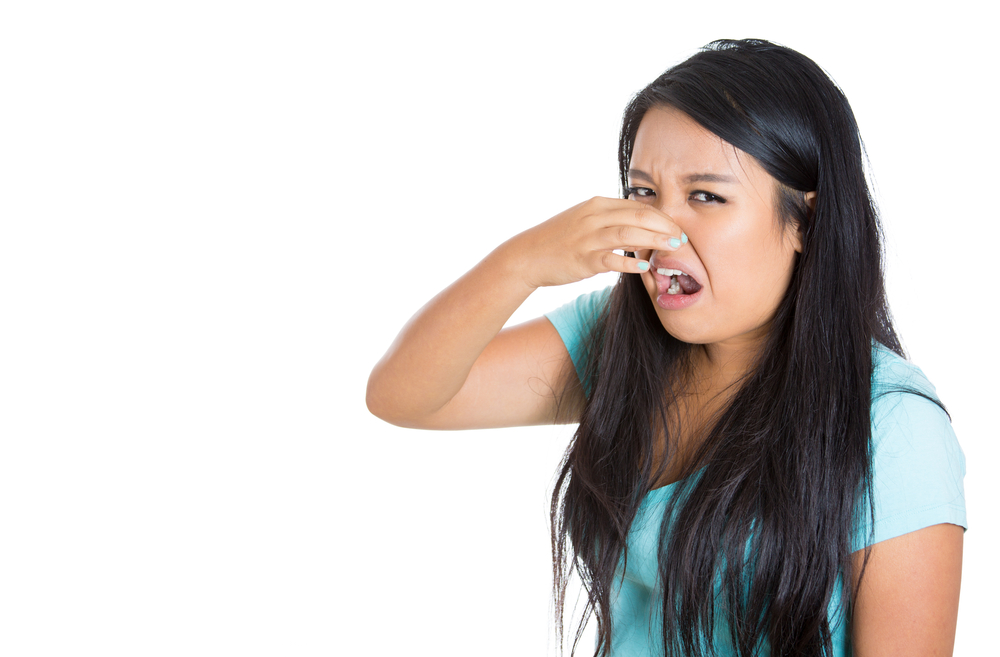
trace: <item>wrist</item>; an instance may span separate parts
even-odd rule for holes
[[[527,251],[519,239],[519,235],[508,240],[495,249],[488,257],[491,261],[491,268],[504,279],[519,283],[525,287],[529,293],[544,285],[538,281],[534,271],[535,259],[529,256]]]

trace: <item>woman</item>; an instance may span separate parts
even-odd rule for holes
[[[807,57],[765,41],[717,41],[657,79],[633,99],[625,113],[618,156],[624,200],[593,198],[507,241],[417,313],[371,373],[367,401],[373,413],[400,426],[451,429],[580,422],[552,496],[557,621],[561,629],[566,582],[573,568],[581,575],[597,625],[597,655],[828,655],[949,654],[955,637],[964,522],[964,460],[946,414],[920,370],[905,361],[891,322],[882,279],[880,226],[865,179],[860,139],[850,106],[834,83]],[[536,287],[571,283],[605,271],[623,272],[616,286],[581,298],[543,318],[501,330],[507,319]]]

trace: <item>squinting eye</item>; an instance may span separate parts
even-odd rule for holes
[[[631,198],[634,196],[642,198],[646,198],[655,196],[655,193],[651,189],[642,187],[630,187],[626,189],[627,198]]]
[[[725,203],[726,199],[711,193],[703,191],[696,191],[691,194],[691,198],[694,200],[705,203],[713,203],[711,202]]]

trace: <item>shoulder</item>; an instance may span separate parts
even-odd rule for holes
[[[872,385],[872,460],[875,521],[874,533],[863,540],[865,544],[875,543],[935,524],[950,523],[966,527],[964,492],[965,458],[946,412],[938,399],[935,388],[917,366],[881,346],[877,346],[873,352],[874,366]]]
[[[873,351],[872,404],[872,426],[873,446],[877,452],[892,447],[907,446],[917,448],[917,452],[935,447],[956,449],[960,453],[957,441],[951,428],[950,418],[939,399],[935,388],[920,368],[882,346],[877,346]]]
[[[912,388],[936,398],[936,390],[921,369],[913,363],[880,344],[876,344],[872,349],[873,363],[873,396],[877,393],[888,392],[902,388]]]
[[[610,287],[584,294],[545,315],[555,328],[567,349],[580,380],[584,382],[588,356],[586,340],[592,329],[606,309],[612,288]]]
[[[573,334],[588,330],[597,320],[606,307],[612,288],[611,286],[584,294],[552,311],[544,314],[561,334]]]

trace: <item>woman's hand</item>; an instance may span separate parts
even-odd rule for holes
[[[616,254],[613,250],[675,249],[681,247],[682,233],[669,217],[646,203],[594,197],[508,240],[417,312],[370,374],[367,395],[368,407],[375,415],[400,426],[434,429],[465,429],[577,421],[584,398],[564,344],[550,322],[543,318],[501,330],[513,313],[537,287],[567,284],[609,271],[636,273],[648,270],[648,262]]]
[[[649,204],[628,200],[595,197],[565,211],[509,240],[499,248],[509,250],[517,263],[517,268],[530,288],[568,284],[605,272],[640,273],[649,269],[648,261],[616,254],[615,250],[633,251],[650,250],[675,250],[682,245],[683,233],[670,217]]]

